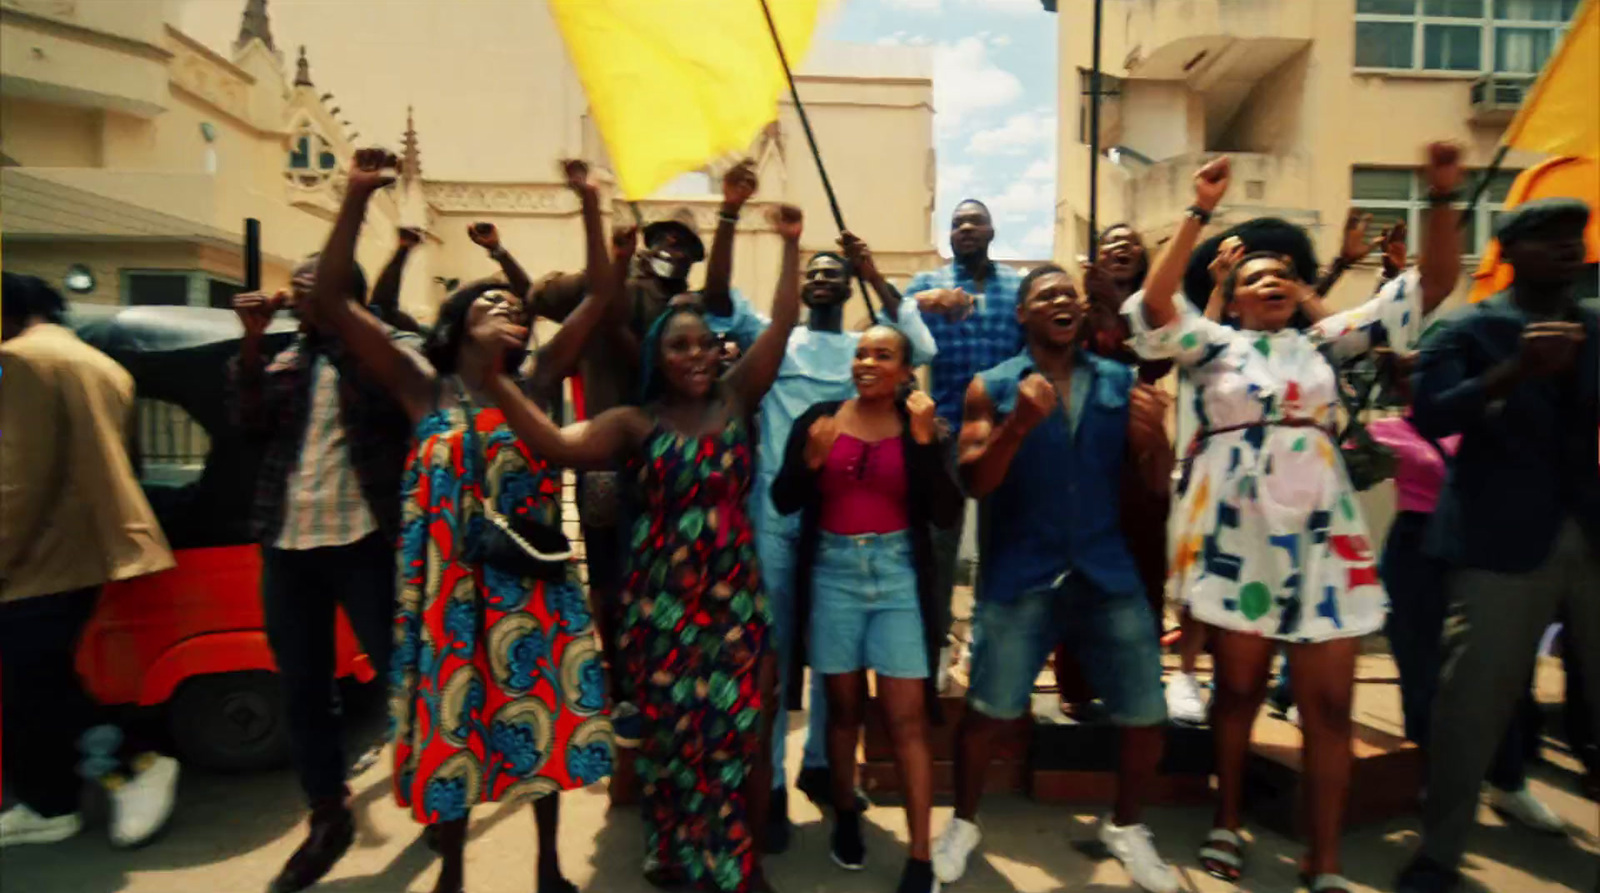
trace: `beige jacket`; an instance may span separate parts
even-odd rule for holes
[[[0,602],[67,592],[169,569],[176,563],[126,454],[127,426],[132,419],[134,388],[131,376],[111,358],[82,342],[65,326],[40,324],[0,344]]]

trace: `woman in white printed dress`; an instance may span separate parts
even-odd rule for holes
[[[1141,291],[1124,305],[1136,349],[1144,358],[1171,358],[1187,370],[1195,386],[1200,428],[1178,484],[1170,569],[1179,599],[1210,630],[1216,662],[1213,720],[1220,797],[1212,831],[1199,856],[1208,873],[1237,881],[1243,869],[1241,795],[1250,730],[1265,695],[1272,657],[1279,646],[1287,643],[1305,740],[1306,785],[1310,809],[1310,849],[1300,868],[1312,893],[1342,893],[1351,887],[1339,874],[1339,839],[1350,774],[1351,701],[1359,638],[1382,628],[1387,608],[1367,530],[1333,434],[1337,424],[1338,386],[1335,366],[1392,343],[1404,347],[1418,335],[1423,317],[1453,289],[1460,265],[1454,213],[1448,206],[1461,173],[1455,148],[1436,143],[1423,173],[1437,200],[1420,264],[1356,309],[1329,315],[1302,332],[1288,325],[1310,288],[1278,254],[1244,256],[1223,286],[1236,329],[1206,318],[1177,292],[1189,255],[1229,183],[1228,159],[1214,160],[1195,175],[1196,200]]]

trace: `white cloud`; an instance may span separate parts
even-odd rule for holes
[[[907,31],[901,30],[884,37],[879,38],[874,42],[880,46],[910,46],[915,47],[931,45],[931,38],[921,34],[911,34]]]
[[[1043,19],[1054,22],[1054,17],[1045,11],[1040,0],[961,0],[964,6],[975,7],[985,12],[996,12],[1015,15],[1026,14],[1037,14]],[[890,4],[894,5],[897,0],[889,0]]]
[[[1056,122],[1054,116],[1040,110],[1010,116],[1000,127],[974,132],[967,145],[966,151],[976,155],[1009,155],[1030,154],[1039,145],[1053,145],[1056,134]]]
[[[1054,206],[1054,190],[1041,187],[1039,183],[1020,179],[1012,182],[1000,195],[986,201],[997,226],[1004,222],[1015,223],[1025,221],[1033,214],[1052,211]]]
[[[934,50],[934,99],[938,128],[943,133],[953,133],[962,118],[974,111],[1007,106],[1022,96],[1023,86],[1016,76],[996,66],[989,58],[986,45],[975,37],[965,37],[952,44],[940,44]]]
[[[912,11],[927,12],[938,12],[941,5],[941,0],[882,0],[883,4],[890,8]]]
[[[996,47],[1005,47],[1011,45],[1012,41],[1011,36],[1004,34],[997,34],[990,38],[990,45]]]
[[[973,165],[963,164],[948,164],[939,166],[937,187],[939,194],[947,196],[953,196],[963,194],[972,184],[975,171]]]
[[[1034,161],[1023,173],[1023,178],[1029,180],[1053,180],[1056,175],[1056,167],[1052,160],[1047,158],[1041,158]]]
[[[1038,255],[1047,255],[1053,246],[1054,238],[1054,229],[1052,225],[1046,224],[1039,224],[1028,231],[1024,236],[1021,243],[1024,248]]]

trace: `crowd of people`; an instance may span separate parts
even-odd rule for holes
[[[1351,774],[1352,698],[1361,639],[1387,630],[1400,668],[1407,735],[1428,750],[1423,846],[1396,883],[1404,893],[1440,893],[1453,887],[1486,774],[1496,809],[1544,831],[1561,824],[1529,791],[1508,732],[1546,627],[1560,618],[1593,722],[1600,646],[1600,311],[1576,299],[1588,208],[1547,199],[1504,214],[1496,233],[1517,278],[1510,290],[1431,325],[1460,277],[1460,153],[1435,143],[1421,171],[1430,198],[1416,263],[1408,269],[1403,231],[1370,240],[1353,213],[1337,260],[1319,271],[1307,233],[1279,219],[1251,220],[1200,242],[1231,183],[1226,158],[1195,173],[1193,204],[1154,260],[1132,226],[1109,227],[1077,271],[1045,263],[1022,274],[989,258],[994,220],[979,200],[959,203],[950,225],[951,262],[896,289],[857,235],[803,260],[801,211],[780,204],[768,220],[783,249],[767,316],[730,287],[735,227],[759,184],[748,162],[728,171],[712,246],[677,219],[606,233],[599,194],[581,161],[563,165],[583,213],[585,269],[530,278],[486,223],[470,230],[502,272],[455,289],[426,330],[397,306],[406,259],[421,234],[407,228],[370,294],[354,254],[371,197],[394,180],[394,156],[358,151],[326,246],[294,270],[290,289],[235,298],[244,336],[227,376],[236,423],[262,447],[250,522],[261,549],[265,624],[284,684],[296,771],[309,807],[309,834],[269,887],[287,893],[315,886],[355,840],[334,684],[336,608],[342,608],[374,667],[387,668],[393,791],[442,860],[435,893],[463,892],[469,815],[479,803],[532,800],[540,893],[570,892],[557,847],[560,793],[610,777],[618,747],[631,748],[643,789],[644,875],[656,886],[742,893],[773,889],[762,858],[791,846],[782,713],[810,702],[804,757],[793,787],[831,815],[830,858],[845,870],[866,864],[856,752],[870,702],[883,711],[910,834],[899,893],[930,893],[960,880],[981,840],[978,812],[996,732],[1028,712],[1036,678],[1053,656],[1069,711],[1094,698],[1120,733],[1116,799],[1097,836],[1142,890],[1173,893],[1181,882],[1140,817],[1153,793],[1169,720],[1206,721],[1193,667],[1201,647],[1213,653],[1217,811],[1196,860],[1208,873],[1237,883],[1248,870],[1242,799],[1250,733],[1282,651],[1304,737],[1308,848],[1300,867],[1310,893],[1349,892],[1338,850]],[[0,456],[0,632],[7,781],[19,805],[0,816],[0,845],[61,840],[79,830],[72,747],[93,713],[71,670],[71,648],[103,583],[172,566],[121,444],[133,394],[127,375],[69,334],[60,297],[40,281],[6,273]],[[1361,516],[1342,427],[1341,369],[1374,357],[1409,407],[1371,430],[1397,456],[1401,514],[1380,551]],[[932,748],[968,499],[980,503],[969,687],[956,729],[955,816],[934,835]],[[136,844],[170,813],[176,763],[146,754],[124,758],[114,835]],[[1321,303],[1334,279],[1375,248],[1388,270],[1371,299],[1340,313]],[[563,469],[576,469],[589,587],[579,587],[559,504]],[[1163,687],[1162,620],[1167,595],[1183,613],[1182,667]],[[586,418],[564,427],[551,415],[563,381],[577,374]],[[872,325],[847,331],[844,310],[858,279],[876,300]],[[268,356],[263,334],[281,309],[301,324],[289,348]],[[539,318],[561,323],[546,342],[531,336]],[[76,456],[88,424],[99,452]],[[32,484],[64,481],[50,501]]]

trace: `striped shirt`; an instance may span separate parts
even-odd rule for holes
[[[285,495],[283,524],[274,547],[286,550],[303,550],[351,544],[377,531],[377,524],[363,496],[350,456],[340,415],[338,392],[339,375],[332,363],[320,355],[314,360],[311,405],[301,450],[289,473]]]

